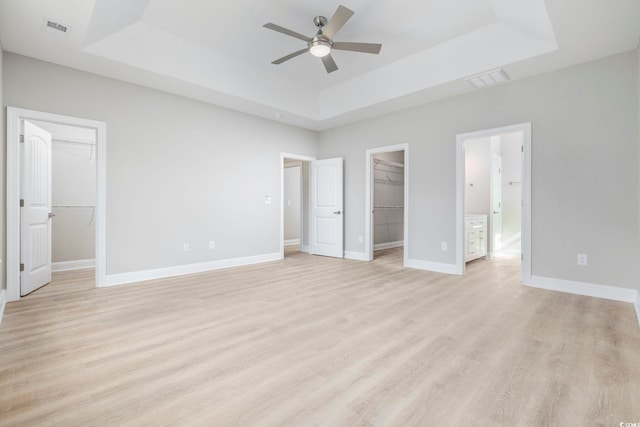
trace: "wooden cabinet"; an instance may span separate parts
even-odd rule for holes
[[[475,214],[467,214],[465,217],[465,262],[467,262],[487,255],[487,215]]]

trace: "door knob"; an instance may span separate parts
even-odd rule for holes
[[[497,211],[493,211],[493,214],[498,214],[501,212]]]
[[[50,212],[49,214],[48,212],[48,218],[51,218],[55,216],[55,214]]]
[[[341,211],[335,211],[332,213],[339,215],[341,214]]]

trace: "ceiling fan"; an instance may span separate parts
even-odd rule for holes
[[[313,19],[314,25],[319,29],[313,37],[309,37],[272,23],[265,24],[264,27],[299,39],[307,42],[307,48],[292,53],[276,60],[272,64],[280,64],[304,53],[308,52],[317,57],[320,57],[327,72],[330,73],[337,70],[338,68],[330,53],[331,49],[376,54],[380,53],[382,44],[347,42],[337,42],[332,40],[336,34],[352,16],[354,12],[343,6],[339,6],[333,16],[329,21],[323,16],[317,16]]]

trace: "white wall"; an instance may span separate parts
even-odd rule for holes
[[[522,198],[521,173],[521,157],[522,133],[512,133],[500,136],[500,154],[502,158],[502,240],[503,242],[521,232],[521,202]]]
[[[470,139],[465,142],[465,213],[470,214],[481,214],[488,215],[490,210],[491,187],[490,185],[491,137],[484,138]]]
[[[35,124],[52,134],[53,141],[52,148],[52,203],[55,216],[52,220],[52,259],[54,263],[84,260],[91,260],[95,258],[95,211],[90,208],[60,208],[56,206],[96,206],[96,157],[95,146],[76,143],[79,141],[96,143],[95,129],[80,128],[51,123],[34,121]]]
[[[404,185],[397,185],[390,183],[385,183],[388,181],[397,182],[404,182],[404,169],[387,166],[382,164],[378,167],[374,167],[374,180],[386,181],[384,183],[374,182],[374,244],[377,245],[403,241],[404,235],[404,224],[403,226],[404,213],[404,209],[395,209],[375,208],[380,206],[389,207],[404,206]],[[375,161],[377,159],[385,160],[397,163],[404,163],[404,151],[397,151],[386,153],[378,153],[373,156]]]
[[[319,157],[345,157],[345,251],[364,252],[363,244],[358,242],[358,235],[364,234],[365,150],[400,142],[410,144],[410,208],[409,213],[410,241],[407,249],[409,259],[455,265],[456,169],[456,134],[532,121],[532,274],[541,276],[631,288],[638,287],[638,133],[637,52],[627,53],[452,98],[322,132],[320,136]],[[576,266],[576,253],[588,254],[589,267]],[[444,241],[449,243],[449,250],[443,253],[439,244]]]
[[[284,173],[284,241],[300,240],[301,220],[301,162],[295,162],[298,164],[285,166]]]
[[[316,157],[317,133],[173,95],[13,54],[8,52],[5,57],[5,103],[13,106],[103,121],[107,124],[107,204],[106,209],[107,273],[112,274],[250,256],[279,253],[281,151]],[[190,252],[183,252],[183,243],[190,243]],[[208,249],[209,240],[215,240],[215,250]],[[265,195],[271,196],[272,204],[265,204]]]

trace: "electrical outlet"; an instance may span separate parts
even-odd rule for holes
[[[577,254],[577,265],[582,266],[587,266],[587,255],[585,254]]]
[[[361,235],[359,235],[358,239],[359,243],[363,243],[364,241],[364,237]]]
[[[190,249],[190,247],[188,243],[185,243],[183,246],[183,250],[186,252],[188,252]]]
[[[209,249],[215,249],[215,242],[213,241],[209,241]]]
[[[448,250],[448,243],[446,242],[442,242],[441,245],[441,249],[443,252],[447,252]]]

